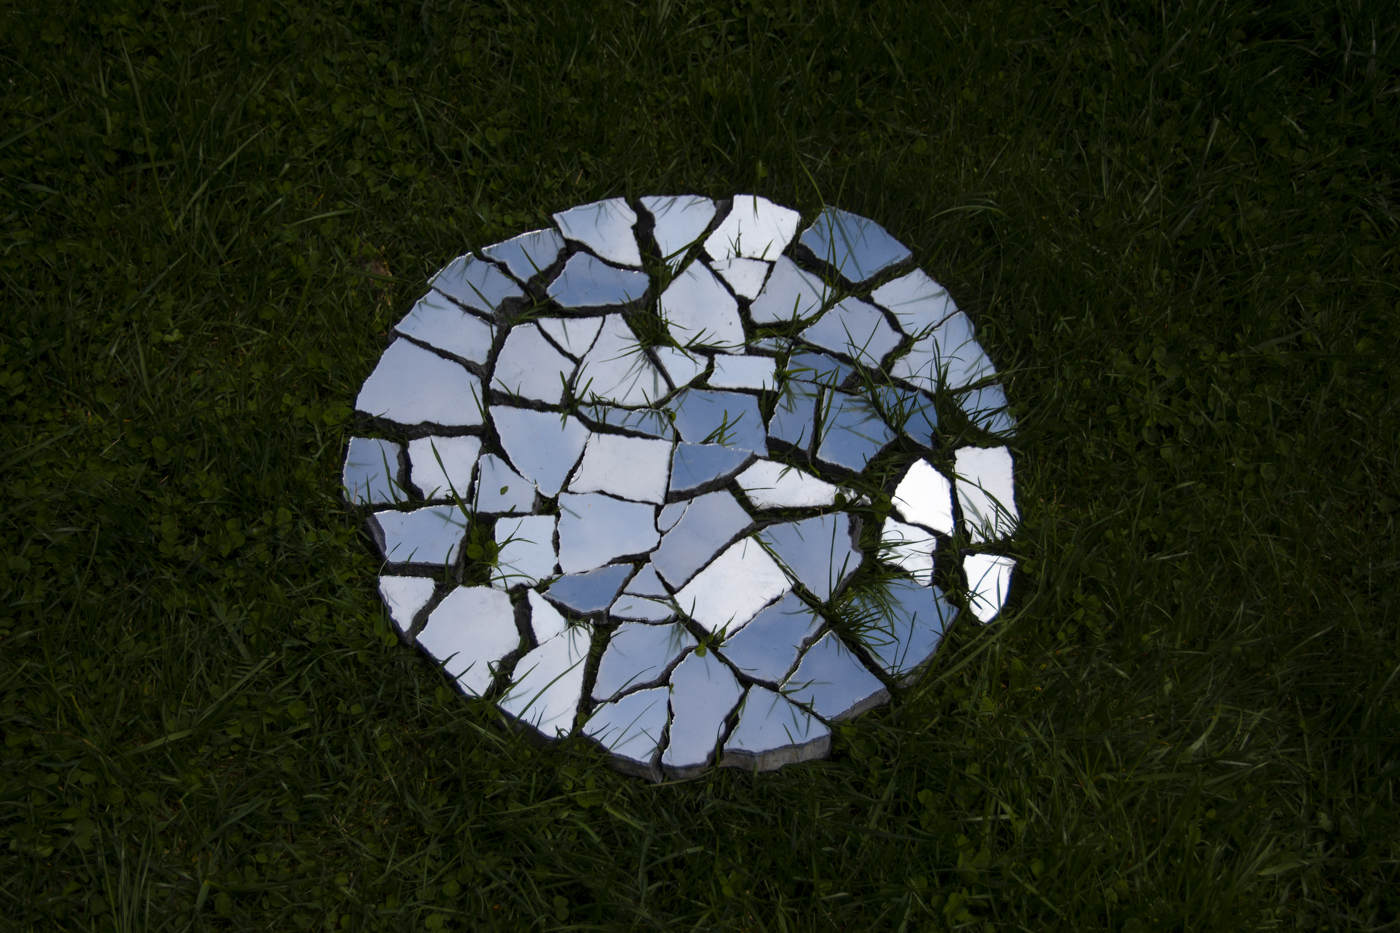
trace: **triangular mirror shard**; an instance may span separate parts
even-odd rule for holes
[[[956,390],[996,375],[995,367],[975,339],[971,322],[963,313],[957,312],[936,328],[929,337],[916,342],[907,353],[894,360],[890,368],[891,375],[932,394],[942,388]]]
[[[638,216],[623,198],[614,198],[575,207],[552,216],[565,238],[579,242],[605,260],[622,265],[637,267],[641,266],[641,257],[633,231]]]
[[[493,314],[506,299],[524,299],[524,293],[518,285],[491,263],[482,261],[468,254],[456,258],[429,280],[429,285],[464,306],[489,316]]]
[[[751,451],[726,447],[714,444],[699,445],[683,443],[677,445],[673,456],[670,485],[670,493],[688,493],[710,484],[723,481],[736,474],[755,458]]]
[[[788,764],[824,758],[831,753],[831,730],[805,710],[791,703],[780,694],[760,686],[752,686],[748,691],[741,707],[738,722],[725,743],[721,765],[755,771],[771,771]]]
[[[435,592],[435,583],[433,579],[425,577],[385,575],[379,578],[379,590],[394,626],[400,635],[407,636],[419,611],[428,604]]]
[[[579,625],[557,635],[527,653],[516,663],[511,685],[497,703],[502,711],[528,725],[547,738],[558,738],[571,734],[580,700],[591,638],[589,632]]]
[[[800,215],[795,211],[774,204],[765,198],[749,195],[737,195],[733,198],[731,211],[706,240],[704,246],[706,253],[716,261],[738,257],[772,260],[777,259],[795,234]]]
[[[867,595],[857,596],[853,606],[853,615],[862,621],[861,642],[878,665],[893,678],[905,676],[928,662],[935,653],[945,632],[957,615],[957,610],[947,602],[940,588],[906,580],[894,580],[879,600]]]
[[[792,522],[771,525],[759,531],[758,536],[777,556],[798,582],[802,583],[818,600],[827,601],[842,588],[862,563],[863,555],[853,541],[851,517],[845,513],[835,513]]]
[[[805,319],[817,315],[824,308],[830,291],[818,276],[801,269],[785,257],[777,257],[767,283],[751,305],[750,316],[756,324],[771,324]]]
[[[771,263],[759,260],[740,258],[732,258],[712,263],[712,267],[739,297],[752,300],[756,298],[762,290],[769,271],[772,267]]]
[[[571,574],[560,577],[551,584],[545,595],[551,600],[577,613],[586,614],[603,611],[612,603],[623,583],[632,570],[632,565],[618,564],[579,574]]]
[[[481,318],[465,311],[438,292],[429,290],[395,327],[395,331],[469,362],[484,364],[487,360],[494,339],[494,327]]]
[[[624,590],[627,594],[665,599],[669,599],[669,593],[662,583],[654,566],[649,562],[631,579]]]
[[[402,338],[390,344],[361,388],[355,403],[356,411],[406,426],[429,424],[456,427],[478,426],[482,423],[483,396],[480,380],[463,366]]]
[[[582,453],[590,437],[590,431],[576,418],[559,413],[498,405],[492,408],[493,421],[502,446],[522,476],[534,482],[543,496],[551,497],[557,494]]]
[[[528,281],[554,264],[564,247],[564,240],[554,228],[548,228],[525,233],[487,248],[481,252],[488,258],[503,263],[515,277],[523,281]]]
[[[653,236],[660,251],[661,257],[674,269],[684,262],[686,251],[703,236],[716,212],[714,202],[707,198],[694,195],[667,197],[645,197],[641,199],[643,206],[654,218]]]
[[[604,319],[600,317],[572,317],[568,318],[539,318],[535,322],[559,347],[577,359],[586,354],[596,338]]]
[[[492,389],[521,398],[556,405],[562,400],[568,382],[572,377],[577,364],[556,350],[534,324],[519,324],[511,330],[496,360],[491,385]]]
[[[871,220],[828,205],[799,240],[817,259],[834,267],[843,278],[854,284],[865,282],[883,271],[907,260],[912,255],[909,249],[892,237],[883,227]]]
[[[696,261],[686,266],[671,282],[660,296],[658,306],[660,316],[667,324],[672,339],[680,346],[742,347],[745,337],[736,301],[704,263]]]
[[[967,577],[969,590],[969,606],[976,617],[984,623],[992,621],[1000,612],[1006,602],[1016,561],[1010,557],[988,554],[970,554],[964,558],[964,570]]]

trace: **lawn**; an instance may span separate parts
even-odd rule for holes
[[[1397,181],[1400,28],[1383,2],[754,2],[393,2],[19,3],[0,11],[0,278],[0,459],[0,917],[13,930],[1045,930],[1394,930],[1400,920],[1400,618]],[[448,258],[546,223],[551,212],[603,197],[760,193],[811,215],[827,203],[879,220],[975,319],[1015,407],[1021,529],[1011,548],[1020,562],[1008,612],[989,627],[959,621],[932,666],[889,704],[839,728],[832,758],[758,776],[728,769],[660,786],[617,773],[587,744],[534,747],[397,640],[378,603],[375,555],[337,490],[355,395],[397,321]]]

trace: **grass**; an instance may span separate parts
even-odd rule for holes
[[[12,930],[560,929],[893,930],[1379,930],[1396,928],[1400,693],[1397,585],[1397,35],[1392,8],[1377,2],[889,2],[298,3],[236,1],[200,6],[113,0],[105,4],[15,3],[0,13],[0,176],[4,504],[0,548],[0,911]],[[616,773],[586,747],[536,748],[457,696],[388,630],[374,591],[375,561],[335,491],[354,396],[396,319],[449,257],[544,223],[550,212],[608,195],[757,192],[808,212],[825,202],[880,220],[975,318],[1019,415],[1021,529],[1012,610],[995,626],[957,625],[934,667],[892,703],[839,730],[833,759],[758,777],[730,771],[660,788]]]

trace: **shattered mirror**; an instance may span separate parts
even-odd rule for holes
[[[378,587],[392,625],[467,696],[487,698],[510,720],[550,741],[573,737],[604,748],[617,768],[652,780],[691,778],[716,765],[766,771],[830,754],[832,726],[883,703],[927,666],[951,624],[985,624],[999,618],[1013,590],[1016,561],[1004,551],[1019,522],[1006,392],[969,316],[881,224],[832,206],[808,217],[751,193],[719,201],[696,195],[609,199],[555,213],[553,223],[449,261],[402,317],[354,402],[360,427],[344,453],[341,494],[361,514],[383,565]]]

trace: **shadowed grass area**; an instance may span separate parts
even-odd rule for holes
[[[1396,793],[1400,699],[1397,585],[1397,84],[1400,62],[1393,8],[1378,2],[1300,3],[759,2],[227,3],[182,6],[115,0],[102,4],[19,3],[0,13],[0,234],[3,517],[0,521],[0,913],[21,930],[351,929],[1098,930],[1393,930],[1400,911]],[[394,638],[374,593],[376,562],[336,489],[354,397],[394,323],[448,258],[545,223],[550,212],[606,196],[686,191],[721,197],[751,190],[808,213],[827,202],[881,221],[975,318],[1019,416],[1020,561],[1010,611],[992,627],[955,626],[933,668],[891,703],[840,729],[833,759],[759,776],[727,771],[659,788],[615,773],[588,747],[533,748]]]

